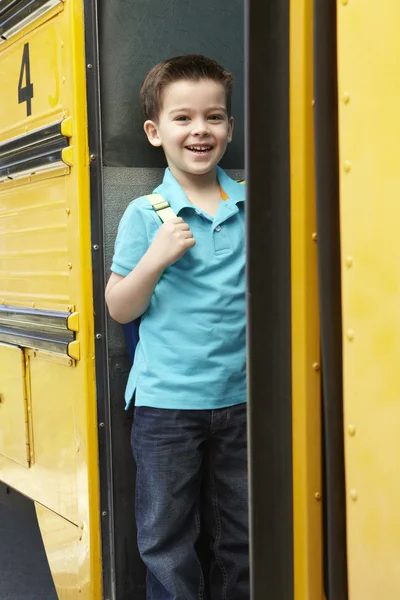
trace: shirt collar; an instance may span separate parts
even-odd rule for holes
[[[169,168],[166,168],[163,181],[154,191],[154,193],[159,193],[170,205],[177,216],[181,210],[185,208],[194,209],[194,205],[190,203],[184,191],[171,172]],[[241,201],[245,201],[245,186],[238,183],[227,175],[223,169],[217,166],[217,177],[221,187],[228,196],[229,200],[236,204]]]
[[[219,167],[217,167],[217,176],[219,183],[221,187],[228,196],[229,200],[236,204],[239,202],[244,202],[246,193],[246,186],[239,183],[227,175],[225,171]]]

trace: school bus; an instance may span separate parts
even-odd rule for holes
[[[14,506],[18,500],[34,507],[55,588],[60,599],[144,599],[145,573],[136,548],[134,512],[134,466],[129,446],[132,411],[124,411],[123,392],[130,365],[121,329],[107,318],[103,296],[117,224],[127,202],[157,185],[164,165],[162,156],[146,146],[138,103],[138,87],[147,70],[158,61],[178,53],[197,52],[212,56],[237,75],[233,110],[236,117],[235,139],[222,166],[247,181],[249,458],[252,599],[257,600],[394,600],[399,594],[400,486],[398,475],[400,404],[397,358],[400,354],[399,265],[396,243],[400,171],[398,164],[400,129],[399,6],[395,0],[387,0],[384,7],[371,1],[340,0],[336,2],[231,0],[120,2],[85,0],[2,0],[0,14],[0,500]]]

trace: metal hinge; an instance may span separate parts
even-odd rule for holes
[[[21,361],[22,379],[24,400],[25,414],[25,433],[26,455],[28,467],[31,467],[33,462],[33,447],[31,443],[31,413],[30,396],[28,393],[28,382],[27,373],[29,366],[29,360],[27,355],[22,351],[21,357]]]

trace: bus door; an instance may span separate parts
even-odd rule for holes
[[[89,157],[87,131],[83,3],[75,0],[2,1],[0,9],[0,73],[1,87],[0,110],[0,481],[35,502],[37,517],[59,598],[99,598],[101,594],[95,371],[89,187]]]
[[[400,341],[400,270],[398,233],[400,184],[400,170],[398,164],[400,132],[400,71],[399,66],[400,40],[397,26],[400,16],[400,5],[394,0],[390,0],[381,8],[373,3],[342,2],[337,4],[338,119],[340,198],[343,358],[343,420],[345,444],[348,578],[350,600],[372,600],[379,597],[394,600],[399,596],[400,576],[397,559],[400,551],[400,492],[399,469],[400,378],[399,371]]]

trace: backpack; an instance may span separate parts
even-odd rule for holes
[[[133,364],[134,355],[139,339],[139,329],[141,318],[139,316],[136,320],[122,325],[125,338],[129,360]],[[154,193],[146,196],[159,217],[163,223],[176,217],[174,212],[167,201],[158,193]],[[238,180],[237,182],[245,186],[245,180]]]

